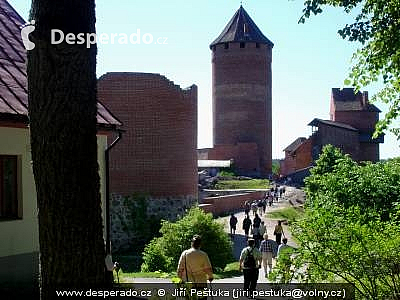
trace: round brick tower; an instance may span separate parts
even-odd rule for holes
[[[249,170],[243,170],[252,175],[266,176],[271,173],[272,159],[272,115],[271,108],[272,75],[271,68],[273,44],[260,30],[241,5],[238,10],[221,33],[210,45],[212,53],[213,95],[213,124],[214,146],[223,145],[242,145],[257,148],[256,153],[258,160]],[[235,159],[238,164],[246,165],[239,160],[250,160],[243,155],[238,155]]]

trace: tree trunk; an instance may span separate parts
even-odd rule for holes
[[[33,169],[37,192],[37,199],[39,214],[40,270],[41,299],[56,299],[55,290],[65,288],[95,288],[104,285],[104,243],[103,239],[97,156],[96,121],[97,108],[96,103],[96,45],[91,45],[90,50],[84,45],[62,43],[58,45],[51,45],[50,29],[59,29],[66,33],[95,33],[95,7],[94,0],[32,0],[31,19],[36,21],[36,29],[31,36],[36,46],[28,55],[29,112]]]

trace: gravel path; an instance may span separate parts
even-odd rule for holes
[[[273,203],[272,207],[267,206],[266,213],[279,210],[283,208],[301,204],[304,200],[304,193],[301,191],[292,187],[286,187],[286,194],[277,202]],[[245,218],[245,213],[243,211],[235,214],[238,219],[238,221],[236,233],[232,240],[234,244],[234,257],[238,260],[242,249],[246,246],[246,240],[242,226],[243,219]],[[265,214],[259,217],[266,224],[267,233],[271,239],[276,239],[273,234],[274,228],[278,220],[269,218]],[[131,282],[140,283],[170,283],[171,279],[155,278],[134,278]],[[215,282],[222,283],[243,283],[243,276],[239,276],[237,277],[215,280]],[[225,228],[226,232],[230,233],[229,222],[230,215],[226,217],[218,218],[217,221],[223,223]],[[296,246],[292,239],[289,231],[287,225],[283,225],[283,228],[285,235],[288,239],[288,245],[292,246]],[[264,283],[269,282],[265,277],[264,271],[261,267],[258,282]],[[250,210],[250,218],[253,219],[252,213]]]
[[[267,217],[267,213],[279,210],[283,208],[292,206],[292,204],[298,205],[302,202],[304,202],[304,194],[303,192],[292,187],[286,187],[286,193],[278,202],[274,202],[271,207],[267,206],[266,214],[260,216],[266,227],[269,238],[274,240],[276,238],[273,234],[275,226],[278,220]],[[246,238],[242,229],[242,224],[245,217],[244,211],[235,214],[238,220],[236,233],[232,240],[234,244],[234,256],[238,261],[243,248],[246,247]],[[283,230],[290,246],[296,246],[292,239],[287,225],[283,225]],[[226,232],[230,232],[229,220],[230,216],[219,218],[218,221],[223,223],[225,228]],[[243,282],[243,276],[230,278],[218,280],[215,282]],[[259,282],[270,282],[265,277],[264,269],[261,267],[259,277]],[[253,220],[252,212],[250,210],[250,218]],[[297,198],[300,201],[296,201]]]

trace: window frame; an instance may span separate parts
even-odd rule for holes
[[[21,156],[17,155],[6,155],[0,154],[0,222],[4,221],[17,220],[23,219],[22,218],[21,179]],[[12,167],[14,174],[12,179],[13,183],[13,188],[12,186],[13,194],[13,198],[11,201],[11,208],[6,208],[7,203],[3,200],[5,197],[5,190],[4,185],[5,185],[4,162],[7,160],[12,160]]]

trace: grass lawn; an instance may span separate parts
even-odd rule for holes
[[[273,219],[284,219],[288,220],[289,223],[297,220],[302,218],[304,213],[304,211],[303,207],[288,207],[273,212],[269,212],[268,211],[267,216]]]
[[[124,272],[122,268],[119,272],[119,283],[127,283],[132,281],[132,278],[167,278],[171,279],[177,277],[176,272],[168,273],[158,271],[154,272],[149,272],[145,273],[139,272]],[[238,262],[234,262],[227,265],[223,271],[214,274],[214,279],[230,278],[231,277],[240,276],[243,274],[239,270],[239,266]],[[114,276],[115,282],[118,282],[117,274],[114,270]]]
[[[251,179],[247,180],[219,180],[216,184],[214,188],[217,189],[223,190],[224,189],[265,189],[270,187],[270,183],[269,180],[265,179]]]

